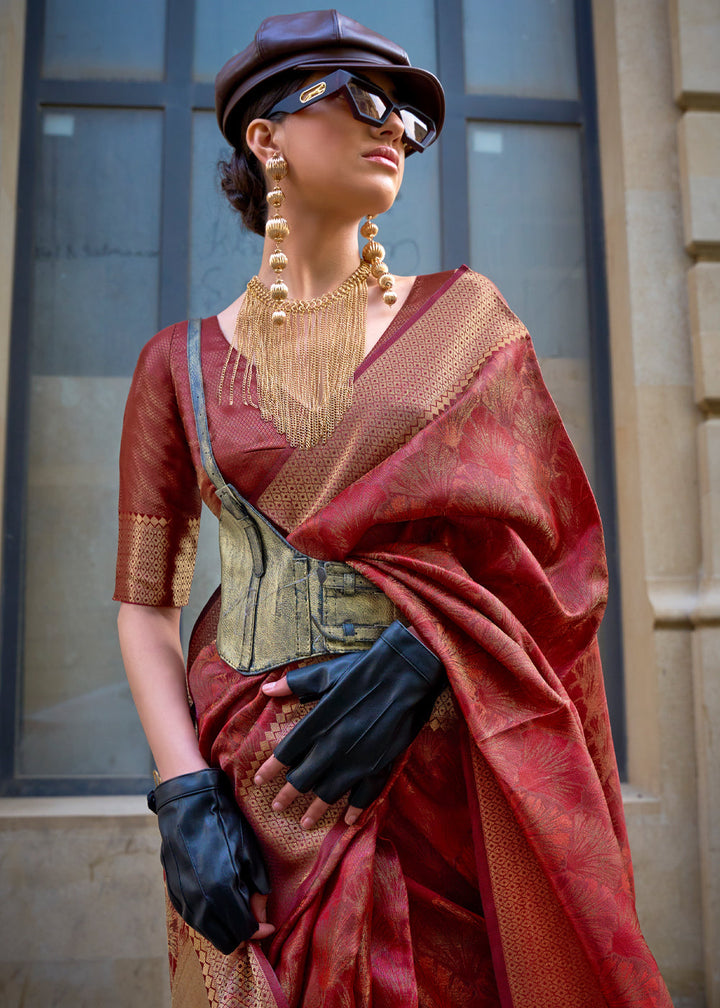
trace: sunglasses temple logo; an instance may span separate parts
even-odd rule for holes
[[[324,80],[313,85],[301,93],[299,97],[300,104],[305,104],[313,99],[318,97],[325,93],[327,85]]]

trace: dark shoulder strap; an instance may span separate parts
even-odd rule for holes
[[[233,486],[225,481],[217,465],[211,446],[207,415],[201,364],[201,319],[193,319],[188,322],[187,339],[187,350],[188,370],[192,402],[202,462],[204,468],[214,487],[223,507],[239,521],[248,538],[252,554],[254,572],[261,577],[265,567],[261,538],[252,515],[255,515],[276,531],[263,516],[249,505]]]
[[[211,446],[208,424],[201,364],[201,319],[193,319],[188,322],[187,337],[187,354],[189,381],[194,415],[203,467],[215,487],[218,496],[223,504],[234,513],[237,511],[238,493],[226,483],[217,465]]]
[[[226,482],[217,464],[212,450],[208,424],[201,363],[201,320],[193,319],[188,322],[187,339],[187,354],[190,389],[202,464],[215,489],[216,493],[222,504],[245,528],[250,541],[256,573],[262,574],[264,563],[260,537],[256,527],[261,524],[287,547],[297,553],[271,521],[247,501],[234,486]]]

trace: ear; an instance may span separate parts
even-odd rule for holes
[[[249,124],[246,133],[246,141],[248,146],[263,167],[271,156],[281,153],[281,147],[279,142],[280,124],[267,119],[254,119]]]

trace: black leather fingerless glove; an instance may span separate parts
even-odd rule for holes
[[[301,792],[312,791],[325,802],[333,803],[350,790],[350,804],[359,808],[367,807],[380,793],[392,767],[392,761],[409,746],[430,715],[435,700],[446,680],[440,660],[398,621],[386,629],[371,649],[292,670],[287,677],[288,685],[303,702],[321,697],[314,709],[307,713],[275,749],[274,756],[289,769],[287,780]]]
[[[208,768],[162,781],[148,796],[148,806],[157,816],[162,839],[161,856],[169,899],[181,917],[226,956],[257,930],[258,925],[250,909],[250,895],[255,892],[268,893],[271,888],[257,840],[235,800],[229,780],[220,769]]]

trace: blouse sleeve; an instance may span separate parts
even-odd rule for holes
[[[170,354],[174,327],[160,332],[143,349],[134,374],[125,410],[120,455],[119,532],[115,593],[115,600],[150,606],[182,606],[187,604],[195,561],[201,504],[196,474],[178,408],[170,363]]]

